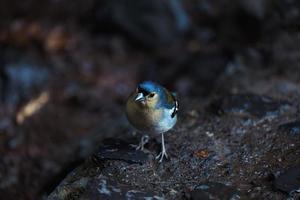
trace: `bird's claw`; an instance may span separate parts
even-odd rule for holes
[[[166,151],[163,151],[159,153],[155,158],[157,161],[158,159],[160,164],[163,160],[165,156],[166,159],[168,159],[168,153],[167,155]]]
[[[139,144],[136,148],[136,150],[140,150],[143,151],[144,149],[144,145],[148,143],[149,139],[149,136],[147,135],[143,135]]]
[[[139,144],[139,145],[136,146],[136,150],[138,150],[143,151],[144,149],[144,145]]]

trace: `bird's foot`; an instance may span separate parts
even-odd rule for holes
[[[154,158],[159,161],[160,164],[163,160],[165,156],[166,159],[168,159],[168,153],[167,155],[166,151],[162,151]]]
[[[147,144],[149,140],[149,136],[147,135],[143,135],[138,146],[137,145],[136,150],[139,150],[144,151],[144,147],[146,143]]]

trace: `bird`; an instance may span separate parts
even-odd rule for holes
[[[178,107],[177,95],[173,92],[171,92],[164,87],[152,81],[144,81],[139,83],[135,90],[129,97],[126,104],[126,115],[128,120],[133,127],[140,132],[144,132],[157,135],[157,134],[161,134],[161,152],[155,157],[160,163],[163,161],[164,157],[168,158],[165,146],[164,139],[164,134],[168,131],[173,128],[177,121]],[[143,150],[145,144],[148,143],[149,135],[143,136],[139,145],[137,148]]]

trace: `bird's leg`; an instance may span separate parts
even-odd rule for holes
[[[148,143],[149,139],[149,136],[147,135],[143,135],[138,146],[137,145],[136,150],[139,150],[143,151],[144,149],[144,145]]]
[[[162,144],[162,150],[161,151],[156,157],[157,161],[159,159],[160,164],[162,162],[164,157],[168,158],[168,157],[165,146],[164,141],[164,135],[162,132],[162,142],[161,140]]]

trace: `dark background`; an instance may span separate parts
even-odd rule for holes
[[[38,1],[0,0],[0,193],[2,199],[39,199],[48,195],[67,174],[91,154],[103,138],[118,136],[129,129],[123,112],[125,100],[137,83],[143,80],[154,80],[177,92],[186,104],[191,104],[189,99],[198,99],[197,104],[208,99],[231,93],[252,93],[268,95],[278,98],[289,99],[295,102],[299,99],[300,63],[300,2],[296,0],[177,0],[170,1],[166,0],[52,0]],[[35,106],[42,102],[39,109],[27,115],[23,113],[32,101]]]

